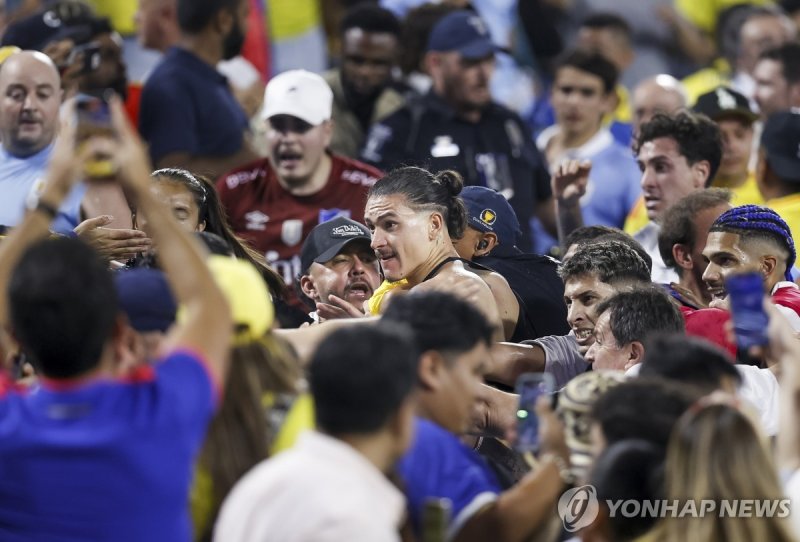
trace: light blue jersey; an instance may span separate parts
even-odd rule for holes
[[[43,188],[46,171],[53,148],[53,143],[35,155],[25,158],[19,158],[10,154],[4,149],[0,147],[0,225],[11,227],[17,226],[23,219],[27,198],[32,194],[39,194]],[[57,233],[69,234],[80,221],[80,205],[86,190],[82,183],[74,187],[60,208],[59,213],[52,223],[51,230]]]
[[[602,225],[622,228],[629,212],[641,194],[641,173],[630,149],[616,142],[608,130],[603,128],[594,137],[580,148],[567,150],[558,162],[568,159],[591,159],[592,165],[586,194],[580,199],[584,225]],[[535,244],[536,250],[545,253],[551,248],[558,245],[558,241],[545,232],[537,219],[534,226]],[[543,149],[548,135],[552,136],[554,132],[546,129],[537,141],[538,148]],[[552,171],[559,163],[549,164]]]

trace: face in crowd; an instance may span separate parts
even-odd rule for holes
[[[642,172],[641,182],[648,218],[655,221],[659,220],[664,212],[682,198],[704,187],[708,171],[708,162],[700,161],[690,165],[686,157],[681,154],[677,141],[670,137],[660,137],[643,143],[638,151],[637,162]]]
[[[596,75],[583,71],[571,66],[564,66],[557,71],[552,93],[552,102],[558,125],[566,134],[580,136],[594,133],[599,127],[603,116],[610,111],[612,104],[611,95],[605,92],[602,79]]]
[[[50,59],[41,53],[25,51],[13,55],[6,60],[0,72],[0,93],[2,93],[2,105],[0,105],[0,138],[5,149],[12,155],[22,158],[34,155],[46,147],[56,138],[62,94],[58,72]]]
[[[725,288],[725,281],[728,276],[748,270],[762,270],[762,259],[752,250],[746,250],[746,246],[742,243],[739,235],[729,232],[709,232],[703,254],[708,263],[703,274],[702,279],[707,286],[712,299],[711,306],[722,306],[727,297],[727,292]]]
[[[150,190],[155,197],[166,204],[170,208],[175,219],[186,232],[200,232],[206,230],[206,221],[200,218],[202,212],[194,194],[183,182],[179,182],[165,178],[160,178],[152,183]],[[151,233],[145,216],[137,214],[134,226],[144,231],[149,237]]]
[[[325,121],[318,126],[314,126],[296,117],[288,115],[275,115],[267,120],[267,139],[269,159],[280,180],[290,188],[304,186],[318,170],[325,154],[325,150],[330,142],[332,134],[332,125],[330,121]]]
[[[414,273],[419,267],[427,262],[431,252],[431,246],[435,241],[431,233],[437,227],[434,215],[439,218],[439,223],[441,228],[441,215],[424,210],[415,210],[409,206],[405,196],[401,194],[390,194],[392,195],[370,197],[365,208],[365,223],[372,233],[372,247],[378,258],[386,279],[390,281],[398,281]]]
[[[330,303],[330,295],[334,295],[360,308],[372,295],[374,291],[380,284],[380,273],[376,255],[366,240],[354,240],[346,245],[335,257],[323,264],[313,262],[309,268],[308,273],[301,278],[300,285],[303,291],[312,301]]]
[[[596,311],[598,305],[613,295],[617,291],[615,287],[607,283],[602,282],[595,274],[589,273],[570,278],[565,281],[564,297],[568,312],[567,314],[568,322],[577,342],[579,352],[584,356],[595,341],[594,332],[597,318]]]
[[[434,83],[447,102],[453,104],[457,109],[470,111],[481,110],[491,102],[491,97],[489,85],[495,68],[495,59],[494,54],[478,59],[467,59],[457,52],[448,52],[444,53],[432,53],[430,68]]]
[[[360,28],[350,28],[343,34],[342,51],[342,78],[346,86],[354,92],[358,97],[366,98],[373,98],[390,84],[392,77],[392,68],[395,64],[399,43],[395,36],[387,32],[367,32]]]

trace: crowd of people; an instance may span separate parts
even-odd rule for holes
[[[0,55],[0,541],[468,541],[581,540],[585,542],[800,540],[800,279],[794,233],[800,232],[800,2],[655,0],[626,7],[598,0],[465,1],[296,1],[297,18],[335,20],[325,53],[321,21],[294,35],[282,25],[292,10],[278,0],[139,0],[135,20],[139,46],[115,29],[128,2],[59,0],[5,3]],[[142,82],[131,79],[123,56],[134,46],[159,51]],[[259,50],[271,30],[275,46]]]

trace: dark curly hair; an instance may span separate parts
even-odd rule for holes
[[[650,271],[644,259],[631,247],[619,241],[612,240],[588,245],[580,247],[573,257],[563,264],[559,270],[559,274],[564,281],[583,275],[594,274],[604,283],[612,284],[619,281],[650,282]]]
[[[637,155],[643,145],[648,142],[663,137],[672,138],[677,144],[681,155],[685,157],[690,166],[702,161],[708,161],[710,169],[705,186],[710,186],[720,166],[722,155],[722,145],[721,132],[716,124],[704,115],[684,111],[673,116],[662,114],[656,114],[651,121],[642,125],[638,136],[634,144],[634,151]]]

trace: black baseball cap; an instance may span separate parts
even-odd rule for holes
[[[313,262],[325,264],[338,254],[345,246],[354,241],[361,240],[371,243],[371,235],[369,231],[364,225],[345,217],[338,217],[318,225],[310,232],[301,249],[301,273],[306,273]]]
[[[789,111],[775,113],[766,120],[761,137],[761,146],[765,151],[767,162],[772,170],[781,178],[787,180],[800,180],[800,109],[793,109]]]
[[[694,112],[706,115],[713,121],[717,121],[722,118],[731,117],[739,117],[750,123],[754,122],[758,117],[757,113],[752,109],[748,100],[744,95],[728,87],[721,86],[698,97],[693,109]]]

